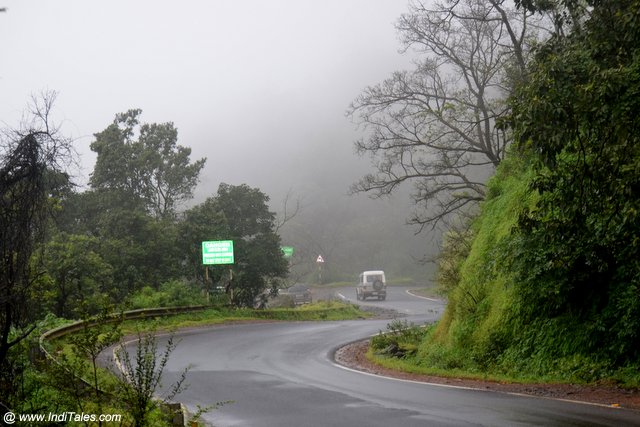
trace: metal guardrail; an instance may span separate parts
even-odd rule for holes
[[[132,310],[110,316],[107,322],[114,322],[124,320],[130,320],[150,318],[162,316],[174,315],[193,312],[203,311],[210,306],[189,306],[187,307],[165,307],[157,308]],[[39,350],[46,360],[61,366],[59,362],[45,347],[44,342],[62,337],[82,330],[87,326],[91,327],[100,323],[94,320],[85,320],[76,322],[49,330],[42,334],[39,339]],[[186,410],[183,405],[178,403],[169,405],[173,411],[178,404],[180,408],[179,415],[173,418],[173,426],[185,426],[187,421]],[[69,373],[75,378],[89,388],[94,387],[83,378],[73,373]]]
[[[178,314],[201,311],[210,307],[206,306],[188,306],[186,307],[166,307],[146,309],[141,309],[126,311],[120,314],[112,314],[112,323],[120,320],[131,320]],[[41,351],[45,349],[42,346],[45,341],[59,338],[65,335],[82,330],[86,325],[91,326],[97,325],[98,321],[89,320],[84,321],[79,321],[50,330],[42,334],[39,339]]]

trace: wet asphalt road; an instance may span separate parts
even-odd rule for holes
[[[344,369],[334,364],[331,358],[333,351],[343,344],[363,338],[385,329],[389,320],[356,320],[341,322],[303,322],[230,325],[179,334],[180,341],[166,368],[163,383],[169,386],[187,364],[191,366],[187,379],[190,387],[177,397],[192,411],[224,401],[234,401],[202,415],[203,420],[214,426],[467,426],[475,425],[496,426],[613,426],[640,425],[640,413],[625,410],[545,399],[387,379]],[[366,301],[362,304],[397,309],[408,320],[418,323],[434,320],[442,314],[443,306],[439,301],[416,298],[406,293],[406,288],[390,287],[387,301]],[[337,289],[338,293],[355,301],[354,289]]]

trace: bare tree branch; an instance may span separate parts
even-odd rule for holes
[[[293,195],[293,191],[290,189],[286,194],[283,200],[282,204],[282,208],[281,212],[276,219],[275,228],[275,232],[278,233],[280,229],[297,216],[302,208],[301,204],[301,200],[299,197],[292,201]]]
[[[409,12],[401,16],[396,25],[404,52],[412,49],[421,55],[413,70],[396,72],[382,83],[368,87],[352,102],[346,114],[366,131],[365,137],[355,142],[357,153],[372,157],[376,172],[364,177],[350,188],[352,192],[369,192],[376,197],[388,195],[405,183],[412,183],[414,190],[412,197],[418,211],[408,220],[422,230],[426,224],[434,225],[461,209],[469,208],[484,197],[484,181],[504,157],[511,135],[495,126],[508,112],[505,101],[515,81],[524,75],[531,44],[539,38],[538,29],[548,26],[543,18],[524,10],[517,10],[510,0],[449,0],[427,5],[418,1],[410,3]]]

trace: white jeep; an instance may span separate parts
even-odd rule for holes
[[[356,295],[358,300],[364,300],[368,297],[376,297],[380,300],[386,300],[386,283],[384,271],[378,270],[373,271],[365,271],[360,274],[358,283],[356,289]]]

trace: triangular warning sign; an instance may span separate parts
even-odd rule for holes
[[[322,256],[320,255],[318,255],[316,262],[319,263],[323,263],[325,262]]]

